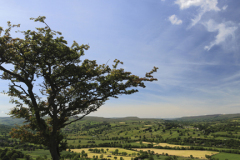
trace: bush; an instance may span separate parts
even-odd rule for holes
[[[43,157],[39,156],[35,159],[38,160],[45,160]]]

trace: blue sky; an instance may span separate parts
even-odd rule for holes
[[[90,44],[90,49],[85,54],[84,58],[96,60],[98,64],[105,64],[108,60],[108,65],[112,65],[114,59],[119,59],[125,63],[120,67],[137,75],[143,76],[153,68],[153,66],[159,67],[158,72],[153,75],[159,80],[151,83],[146,83],[146,89],[139,88],[139,92],[132,95],[123,95],[116,99],[112,98],[96,112],[89,115],[93,116],[114,117],[120,117],[133,116],[155,118],[172,118],[185,116],[189,116],[213,114],[223,114],[240,113],[240,36],[240,21],[239,17],[240,13],[239,7],[240,1],[232,0],[116,0],[92,0],[50,1],[2,0],[0,7],[0,24],[3,28],[7,28],[7,21],[11,21],[14,24],[21,24],[20,30],[35,29],[35,27],[44,27],[43,24],[29,20],[30,17],[46,16],[46,22],[53,30],[60,31],[70,47],[74,40],[81,44]],[[4,117],[14,105],[9,103],[10,98],[0,93],[0,116]],[[1,80],[0,90],[7,90],[8,82]],[[16,34],[13,29],[12,36],[23,38],[20,32]]]

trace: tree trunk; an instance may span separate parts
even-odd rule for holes
[[[50,141],[50,152],[53,160],[59,160],[60,159],[59,146],[59,145],[54,137],[52,137]]]

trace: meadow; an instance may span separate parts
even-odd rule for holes
[[[220,153],[215,155],[212,157],[220,160],[239,160],[240,159],[240,155],[238,154],[223,153]]]

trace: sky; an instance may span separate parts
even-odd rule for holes
[[[68,46],[71,46],[74,40],[80,44],[89,44],[90,49],[85,52],[84,59],[96,60],[98,64],[107,64],[111,66],[116,58],[125,63],[118,67],[142,77],[155,66],[159,68],[157,72],[152,75],[159,80],[145,83],[146,88],[137,88],[139,92],[129,95],[120,95],[118,99],[111,98],[97,111],[90,114],[90,116],[109,117],[119,117],[136,116],[142,118],[175,118],[189,116],[216,114],[229,114],[240,113],[240,18],[240,1],[236,0],[113,0],[78,0],[64,1],[48,0],[34,1],[2,0],[0,7],[0,26],[7,29],[7,20],[14,24],[21,24],[21,28],[13,29],[11,33],[12,37],[24,38],[21,33],[15,33],[14,30],[35,30],[35,27],[45,27],[44,24],[30,20],[31,17],[46,16],[46,22],[52,30],[61,31],[64,39],[68,41]],[[7,113],[13,108],[14,104],[9,103],[10,97],[0,93],[0,117],[8,117]],[[0,91],[7,91],[9,82],[0,80]]]

